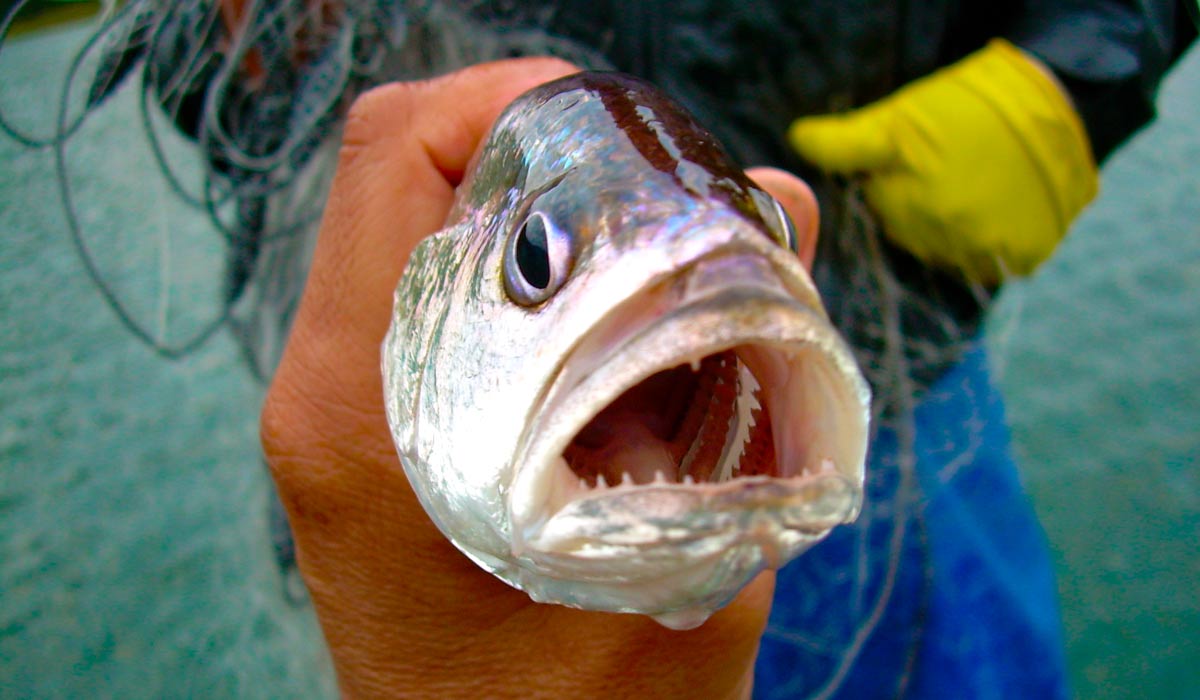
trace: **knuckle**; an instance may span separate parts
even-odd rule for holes
[[[542,80],[548,80],[561,75],[579,72],[579,67],[560,58],[548,56],[531,56],[497,61],[473,65],[459,72],[445,76],[445,80],[492,80],[501,76],[527,75]]]
[[[283,401],[279,396],[277,385],[273,383],[267,393],[260,415],[260,438],[265,454],[269,457],[286,451],[285,446],[291,443],[288,434],[291,422],[287,419],[288,409]]]
[[[350,148],[359,148],[367,146],[393,133],[411,118],[409,106],[415,92],[423,89],[424,83],[399,82],[385,84],[369,89],[358,96],[349,107],[345,121],[343,136],[343,146]]]
[[[578,72],[582,69],[578,66],[563,59],[555,57],[532,57],[528,59],[538,70],[547,74],[560,74],[564,75]]]
[[[268,391],[260,416],[260,439],[268,467],[279,494],[293,519],[293,527],[302,525],[305,520],[320,519],[320,514],[329,509],[320,496],[324,489],[321,484],[324,469],[313,439],[312,421],[303,403],[298,401],[276,380]]]
[[[260,439],[265,456],[273,476],[277,483],[285,482],[287,474],[294,470],[290,468],[304,451],[304,435],[298,427],[303,421],[301,410],[293,400],[286,396],[279,382],[272,383],[265,398],[259,421]]]

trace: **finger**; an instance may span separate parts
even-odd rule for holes
[[[779,201],[791,219],[796,231],[798,255],[806,267],[811,270],[817,246],[819,226],[819,208],[814,194],[809,186],[802,180],[789,172],[769,167],[756,167],[747,170],[747,175],[766,191]]]
[[[891,134],[882,118],[883,111],[874,106],[843,114],[802,118],[794,121],[788,131],[788,141],[800,156],[826,172],[849,174],[874,170],[891,165],[898,155]]]

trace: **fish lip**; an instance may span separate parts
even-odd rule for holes
[[[717,484],[691,486],[675,483],[624,487],[575,499],[548,519],[528,541],[533,560],[543,565],[551,563],[559,575],[574,568],[596,580],[606,578],[604,571],[597,575],[592,565],[605,560],[635,559],[643,566],[642,576],[653,577],[675,568],[682,552],[699,560],[730,547],[747,544],[774,550],[773,559],[787,561],[796,549],[824,537],[832,527],[852,519],[861,505],[861,489],[839,472],[786,478],[751,476]],[[629,578],[627,570],[607,574],[613,580]]]
[[[815,349],[837,372],[834,383],[848,378],[862,445],[847,459],[838,459],[836,473],[772,480],[773,487],[808,493],[817,488],[846,491],[838,511],[816,519],[821,536],[837,523],[853,520],[860,506],[870,393],[848,347],[834,330],[804,269],[795,258],[778,247],[740,243],[703,254],[670,276],[678,280],[688,277],[703,263],[750,255],[765,261],[778,279],[780,294],[764,296],[756,284],[730,284],[673,306],[665,312],[633,323],[593,371],[573,381],[565,376],[572,360],[582,353],[603,320],[586,333],[563,361],[534,411],[530,428],[514,456],[515,471],[508,498],[513,553],[535,563],[558,558],[565,536],[547,525],[566,510],[551,505],[555,462],[571,439],[595,414],[595,406],[607,405],[632,386],[654,373],[680,364],[695,356],[703,356],[744,344],[773,345]],[[654,494],[665,502],[714,505],[712,512],[733,511],[730,495],[761,489],[766,482],[741,480],[716,484],[658,484],[633,487],[625,493],[612,490],[578,499],[581,505],[601,502],[619,510],[623,502]],[[689,527],[698,540],[728,537],[729,527],[696,527],[695,519],[687,515],[704,509],[680,507],[676,524]],[[689,327],[715,331],[709,342],[682,348],[669,347],[673,329]],[[669,537],[635,546],[644,555],[668,543]],[[612,557],[621,556],[622,546],[603,547]],[[812,538],[811,529],[799,524],[791,529]],[[647,285],[616,308],[635,300],[652,285]],[[597,391],[589,398],[579,398],[591,384]],[[650,357],[647,362],[621,362],[632,357]],[[661,521],[666,531],[673,527],[669,519]],[[588,556],[597,558],[596,547]]]

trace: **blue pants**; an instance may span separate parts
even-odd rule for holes
[[[1068,696],[1061,628],[1052,571],[1044,535],[1023,492],[1012,457],[1001,398],[989,380],[985,352],[976,348],[933,387],[916,408],[913,450],[898,450],[898,432],[883,429],[875,438],[868,464],[867,501],[857,523],[835,529],[831,536],[779,572],[774,606],[756,668],[755,698],[835,697],[840,698],[1060,698]]]

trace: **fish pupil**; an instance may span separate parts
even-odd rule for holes
[[[551,275],[546,226],[541,216],[536,215],[529,218],[523,225],[516,242],[515,255],[518,268],[528,284],[540,290],[546,289],[550,283]]]

